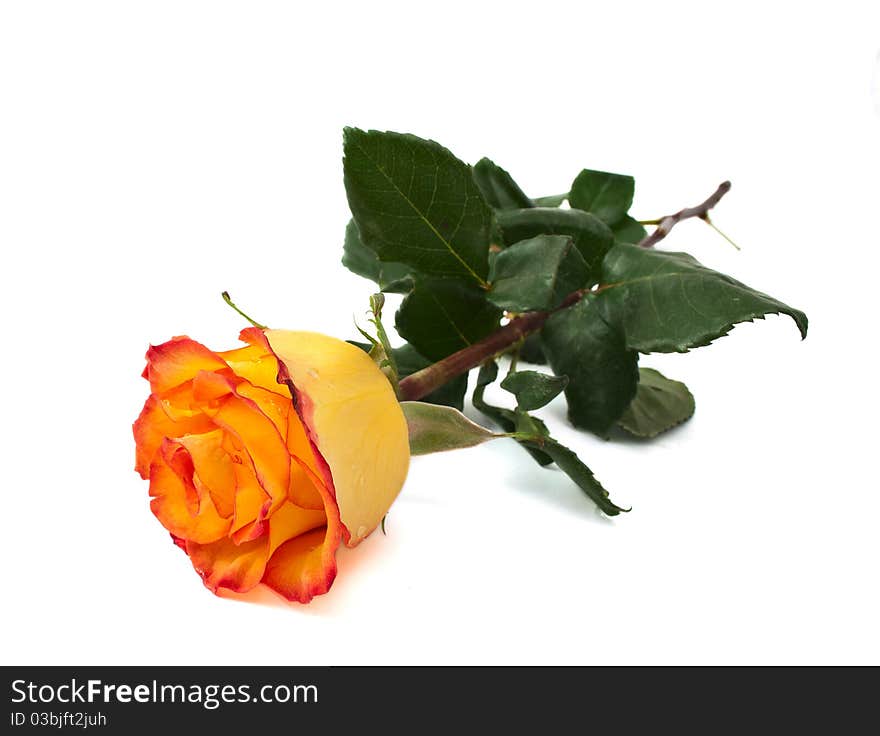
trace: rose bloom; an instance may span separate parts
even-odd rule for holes
[[[306,602],[329,589],[336,575],[335,553],[341,542],[353,547],[377,527],[402,486],[410,463],[406,421],[388,380],[365,352],[340,340],[315,333],[249,328],[240,333],[246,347],[217,353],[184,336],[148,349],[145,376],[152,390],[134,426],[137,471],[150,482],[151,510],[185,553],[210,590],[247,591],[262,583],[292,601]]]

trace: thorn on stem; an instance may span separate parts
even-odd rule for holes
[[[716,226],[707,213],[700,218],[702,219],[717,233],[723,238],[738,251],[742,250],[740,246],[736,243],[725,233],[721,229]]]

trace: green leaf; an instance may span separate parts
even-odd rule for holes
[[[439,360],[485,337],[497,327],[501,316],[501,310],[486,300],[485,292],[478,287],[454,280],[418,279],[413,290],[403,301],[396,315],[396,326],[400,335],[409,342],[423,355],[433,361]]]
[[[557,442],[551,438],[547,437],[537,441],[523,441],[524,445],[533,449],[538,449],[548,455],[562,471],[566,473],[591,500],[606,514],[610,516],[615,516],[622,512],[629,511],[616,505],[610,500],[608,491],[600,484],[588,466],[583,463],[573,451]]]
[[[529,414],[528,411],[520,407],[512,412],[515,429],[515,435],[519,435],[519,439],[537,442],[550,438],[550,433],[545,423],[541,420]]]
[[[550,317],[542,330],[542,340],[549,362],[555,374],[568,376],[569,382],[565,390],[570,421],[577,427],[584,428],[604,437],[636,395],[638,379],[638,354],[627,348],[620,330],[606,323],[595,303],[596,297],[587,297],[569,308],[560,311]]]
[[[377,254],[380,260],[404,263],[425,275],[462,278],[484,285],[488,268],[487,257],[494,218],[471,175],[471,169],[439,144],[410,135],[345,128],[344,134],[344,180],[349,203],[363,243]]]
[[[546,364],[547,362],[540,336],[540,333],[533,333],[527,337],[520,348],[519,353],[521,360],[531,364],[542,365]]]
[[[544,196],[544,197],[535,198],[533,201],[535,206],[540,207],[558,207],[569,197],[569,193],[567,192],[561,194]]]
[[[666,378],[658,371],[648,368],[639,368],[640,378],[636,397],[620,418],[618,424],[625,430],[638,437],[651,438],[676,426],[689,419],[695,411],[694,397],[683,383]]]
[[[558,396],[568,384],[568,376],[554,376],[539,372],[527,370],[528,371],[517,371],[508,375],[500,384],[502,388],[514,394],[517,400],[517,405],[519,409],[526,411],[536,410],[544,406]]]
[[[494,433],[473,422],[456,409],[417,401],[405,401],[400,403],[408,425],[410,450],[412,455],[420,455],[475,446],[492,439],[505,436]]]
[[[492,285],[487,297],[500,308],[514,312],[520,312],[552,309],[560,304],[568,294],[586,285],[589,275],[587,266],[570,237],[559,235],[540,235],[514,244],[497,254],[493,261],[490,279]]]
[[[646,228],[633,218],[627,215],[612,228],[616,242],[636,244],[642,241],[647,235]]]
[[[612,516],[625,511],[610,501],[608,493],[595,478],[589,468],[579,460],[574,452],[552,439],[546,425],[539,419],[522,410],[513,411],[486,404],[483,398],[485,386],[491,384],[497,377],[497,365],[492,361],[483,365],[479,373],[473,397],[474,407],[486,414],[504,428],[505,432],[516,433],[515,439],[540,465],[545,466],[555,461],[561,470],[567,474],[605,513]]]
[[[496,380],[498,371],[495,361],[489,361],[480,368],[475,389],[472,396],[473,407],[490,418],[508,433],[516,432],[521,421],[514,411],[501,407],[497,407],[486,402],[484,398],[485,387]],[[526,445],[518,439],[517,441],[539,465],[545,466],[553,462],[552,458],[539,449]],[[549,431],[540,419],[531,417],[532,422],[536,423],[530,428],[529,434],[539,434],[549,437]]]
[[[374,281],[384,291],[394,292],[400,288],[407,292],[411,287],[410,279],[411,269],[404,264],[380,261],[374,252],[362,244],[355,220],[350,220],[346,228],[342,263],[350,270],[356,274]]]
[[[527,209],[499,211],[497,217],[503,232],[505,245],[509,246],[519,241],[545,234],[567,235],[573,239],[588,268],[587,286],[599,281],[602,260],[614,243],[614,235],[607,225],[591,214],[578,210],[566,210],[541,207]]]
[[[492,207],[498,209],[514,209],[535,207],[534,203],[519,187],[508,172],[487,158],[483,158],[473,166],[473,177],[488,204]]]
[[[450,381],[419,400],[427,403],[450,406],[462,410],[467,389],[468,377],[464,374]],[[432,362],[420,355],[412,345],[406,343],[402,346],[392,349],[391,353],[396,364],[400,380],[432,364]],[[349,340],[348,342],[368,353],[371,352],[372,344]]]
[[[617,224],[625,217],[632,203],[635,183],[633,177],[585,169],[574,180],[569,197],[570,206],[593,214],[612,227]]]
[[[624,334],[627,347],[642,352],[685,352],[692,348],[703,346],[728,333],[735,324],[760,318],[772,313],[786,314],[794,320],[802,336],[806,337],[808,321],[804,313],[723,274],[704,267],[689,254],[657,251],[626,244],[617,244],[606,257],[603,268],[603,282],[610,285],[597,298],[606,320],[620,326]]]

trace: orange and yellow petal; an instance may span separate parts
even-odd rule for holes
[[[316,596],[327,592],[334,581],[337,569],[336,552],[344,534],[338,508],[331,490],[314,478],[315,485],[319,490],[325,504],[323,515],[325,519],[324,525],[305,531],[310,523],[320,518],[314,510],[303,510],[286,503],[270,520],[270,555],[262,582],[289,600],[306,603]]]
[[[340,539],[332,540],[330,531],[326,528],[319,528],[296,537],[286,542],[277,549],[267,563],[262,582],[289,600],[304,603],[309,602],[314,596],[326,593],[330,588],[335,578],[337,569],[334,553]],[[327,554],[332,547],[334,555]]]
[[[211,499],[209,494],[199,494],[192,480],[193,468],[192,461],[185,449],[170,440],[165,440],[150,465],[150,481],[151,509],[166,529],[174,536],[204,544],[223,538],[228,532],[231,522],[219,514]]]
[[[284,379],[289,379],[294,393],[294,404],[318,452],[317,463],[323,458],[329,468],[328,486],[332,483],[348,545],[353,547],[375,529],[400,491],[407,474],[410,455],[406,420],[388,380],[365,352],[343,341],[317,333],[268,330],[263,334],[279,361]]]
[[[290,460],[286,446],[276,426],[259,408],[254,402],[235,393],[219,401],[217,407],[206,407],[205,411],[212,419],[216,425],[234,437],[237,445],[245,449],[253,463],[255,474],[259,483],[272,500],[274,505],[278,505],[286,499],[290,481]]]
[[[234,465],[236,487],[233,522],[230,530],[234,541],[238,543],[260,537],[264,532],[263,523],[273,510],[284,503],[286,499],[282,499],[274,504],[272,499],[267,493],[257,478],[248,450],[243,449],[238,456],[243,461]]]
[[[282,397],[289,399],[289,395],[285,387],[277,382],[278,366],[277,360],[265,344],[256,344],[250,339],[250,344],[245,347],[219,353],[218,354],[235,374],[255,386],[271,392]]]
[[[233,513],[235,504],[236,488],[235,466],[230,455],[224,446],[224,431],[217,428],[212,431],[199,434],[190,434],[179,438],[177,442],[187,450],[193,463],[195,485],[204,487],[210,495],[219,514],[228,519]]]
[[[302,508],[319,510],[324,508],[325,502],[318,487],[323,483],[317,474],[308,467],[304,461],[295,456],[291,458],[290,481],[288,497],[291,502]]]
[[[292,459],[291,478],[289,497],[295,504],[307,508],[322,508],[324,503],[318,487],[330,473],[326,463],[313,445],[296,411],[290,411],[288,417],[287,445]]]
[[[172,419],[163,408],[161,400],[151,395],[147,400],[138,418],[132,426],[136,445],[136,461],[135,470],[146,480],[149,476],[151,463],[165,438],[176,438],[188,434],[204,433],[215,428],[210,418],[202,414],[176,420]]]
[[[289,424],[288,414],[293,413],[292,401],[289,395],[283,396],[245,382],[236,385],[236,393],[254,403],[267,418],[275,425],[282,440],[286,442]]]
[[[318,528],[327,527],[327,516],[324,510],[306,509],[301,508],[290,502],[286,502],[277,510],[272,515],[268,522],[269,532],[269,554],[274,553],[281,545],[294,538]]]
[[[238,545],[230,539],[226,538],[207,544],[201,544],[190,541],[186,541],[186,551],[194,567],[202,578],[206,587],[215,592],[220,588],[242,593],[252,589],[259,583],[264,574],[268,557],[268,535],[258,539]]]
[[[149,381],[153,393],[161,393],[172,389],[192,379],[201,371],[214,371],[226,369],[227,365],[218,355],[203,345],[185,336],[181,336],[156,346],[150,346],[146,354],[147,366],[144,375]]]
[[[218,354],[183,336],[149,349],[145,374],[154,390],[134,426],[138,472],[150,478],[151,509],[187,554],[208,588],[246,592],[262,581],[289,600],[303,602],[328,591],[336,575],[336,550],[343,539],[353,546],[374,529],[401,488],[408,468],[409,450],[405,419],[387,380],[365,353],[345,343],[323,335],[250,329],[241,332],[247,347]]]

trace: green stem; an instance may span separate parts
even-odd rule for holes
[[[509,352],[510,354],[510,362],[508,370],[508,376],[516,372],[521,348],[525,338],[521,338]]]
[[[228,292],[224,291],[221,295],[225,302],[240,315],[250,323],[250,324],[259,329],[264,330],[268,329],[268,327],[257,322],[244,313],[232,300]]]
[[[417,400],[424,397],[453,379],[477,367],[487,360],[494,358],[509,350],[515,344],[529,335],[540,330],[551,315],[580,301],[588,290],[579,290],[569,294],[559,307],[551,311],[529,312],[518,317],[485,338],[403,379],[399,384],[401,400]]]

